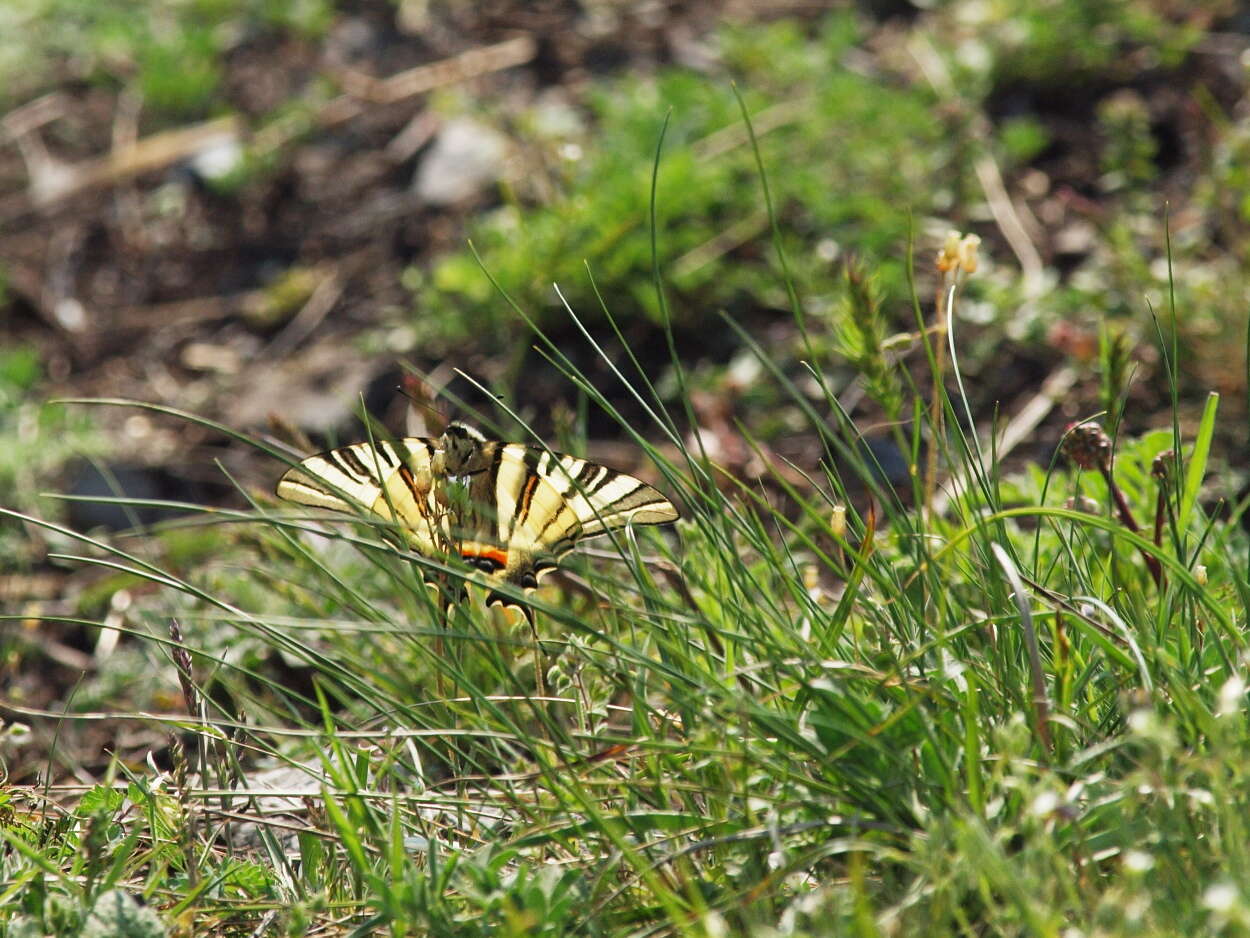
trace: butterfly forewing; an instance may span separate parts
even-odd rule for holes
[[[420,438],[408,438],[397,442],[383,441],[355,444],[310,457],[284,475],[276,488],[279,496],[304,505],[378,517],[397,526],[414,548],[425,553],[436,553],[446,541],[446,518],[434,496],[433,457],[436,451],[433,441]]]
[[[655,489],[633,477],[598,464],[567,455],[545,454],[539,462],[539,470],[553,485],[579,523],[582,537],[594,536],[629,524],[661,524],[677,520],[678,514],[673,505]]]

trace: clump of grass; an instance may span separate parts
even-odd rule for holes
[[[1155,466],[1172,433],[1117,440],[1097,434],[1094,457],[960,489],[947,513],[917,514],[898,499],[846,500],[855,479],[879,485],[852,428],[810,427],[849,455],[818,484],[795,488],[777,466],[775,497],[735,484],[667,428],[680,423],[644,385],[619,375],[659,419],[629,428],[685,508],[678,539],[641,531],[574,565],[577,579],[538,598],[541,648],[471,602],[440,619],[409,558],[371,528],[258,510],[257,556],[246,573],[208,567],[183,580],[103,545],[116,563],[183,596],[182,628],[172,645],[157,637],[160,603],[137,614],[171,683],[183,681],[192,745],[189,774],[135,774],[125,787],[128,813],[109,784],[96,797],[108,812],[84,807],[43,841],[10,829],[4,881],[28,883],[96,839],[117,851],[84,893],[49,884],[41,909],[58,893],[89,909],[90,892],[148,881],[147,899],[166,910],[182,902],[219,925],[276,912],[298,932],[330,910],[362,929],[423,932],[558,934],[570,931],[748,932],[794,922],[794,933],[1012,933],[1098,927],[1111,936],[1211,930],[1234,914],[1238,834],[1250,796],[1245,770],[1243,639],[1236,624],[1247,612],[1241,534],[1201,508],[1214,405],[1190,442]],[[265,820],[260,755],[288,764],[296,822]],[[992,449],[933,440],[948,461],[943,473],[995,479],[999,467],[967,465]],[[256,846],[229,854],[203,849],[246,817]],[[265,647],[308,676],[304,690],[266,676]],[[589,399],[611,410],[607,397],[550,350]],[[547,671],[549,694],[534,697],[533,655]]]

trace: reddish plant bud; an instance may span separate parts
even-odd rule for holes
[[[1169,480],[1175,465],[1175,452],[1171,448],[1157,455],[1152,462],[1151,471],[1151,475],[1157,480],[1161,482],[1165,482]]]
[[[1070,427],[1062,445],[1065,455],[1081,469],[1093,469],[1106,470],[1110,465],[1112,448],[1110,439],[1102,428],[1097,423],[1087,422]]]

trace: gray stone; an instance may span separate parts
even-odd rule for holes
[[[414,185],[418,196],[428,204],[438,206],[455,204],[473,196],[499,180],[504,171],[508,147],[507,139],[496,130],[467,118],[459,118],[446,122],[418,167]]]

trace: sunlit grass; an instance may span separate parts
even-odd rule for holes
[[[0,887],[21,916],[74,920],[119,885],[172,914],[246,929],[272,910],[297,933],[317,922],[397,933],[742,933],[787,922],[790,934],[1056,934],[1068,927],[1126,935],[1209,930],[1234,917],[1245,841],[1244,536],[1199,498],[1216,404],[1172,457],[1173,432],[1116,440],[1111,474],[1057,464],[1004,477],[990,441],[960,430],[961,398],[943,400],[950,436],[939,445],[943,477],[965,479],[941,510],[919,511],[923,479],[898,495],[884,488],[846,416],[807,429],[841,457],[797,487],[783,467],[765,487],[746,486],[688,447],[681,416],[623,370],[619,376],[657,418],[629,428],[684,511],[675,533],[628,531],[599,544],[536,599],[540,637],[482,606],[478,587],[444,618],[407,553],[391,546],[374,524],[290,511],[260,492],[253,512],[214,515],[249,533],[219,563],[181,572],[79,535],[79,561],[124,569],[165,596],[131,617],[166,682],[184,678],[183,717],[161,720],[177,737],[170,772],[123,766],[53,827],[30,812],[36,792],[12,793]],[[552,347],[551,355],[593,401],[608,404]],[[917,417],[923,438],[931,409],[903,404]],[[547,696],[534,696],[536,664],[546,677]],[[1122,517],[1120,499],[1141,522],[1135,534]],[[466,571],[424,560],[453,579]]]
[[[219,933],[437,934],[1144,935],[1238,932],[1250,917],[1244,898],[1248,786],[1244,625],[1250,596],[1244,533],[1207,495],[1218,399],[1193,424],[1136,436],[1114,433],[1120,412],[1067,434],[1063,455],[1044,467],[1005,463],[995,422],[972,409],[956,316],[973,263],[956,249],[934,277],[943,314],[892,344],[861,267],[846,273],[856,334],[845,341],[909,471],[891,485],[842,400],[831,355],[810,344],[804,361],[781,360],[727,314],[722,322],[758,360],[760,381],[801,420],[794,434],[812,443],[803,465],[786,463],[737,427],[766,470],[748,482],[708,457],[682,394],[687,379],[677,353],[661,377],[636,361],[605,361],[617,387],[593,383],[568,350],[536,330],[535,341],[576,392],[616,420],[684,514],[673,531],[623,531],[589,545],[533,600],[539,633],[488,608],[466,569],[397,548],[379,522],[301,511],[241,486],[252,507],[236,512],[203,510],[142,540],[94,538],[17,510],[0,512],[55,536],[55,560],[125,579],[131,605],[108,605],[95,623],[147,657],[116,678],[117,706],[87,682],[98,711],[38,714],[6,700],[3,746],[20,753],[27,722],[47,741],[43,779],[83,778],[80,786],[10,788],[0,795],[0,924],[10,935],[73,935],[119,893],[143,897],[170,926]],[[57,760],[56,734],[96,723],[171,736],[149,764],[115,759],[102,780]],[[275,479],[302,454],[165,407],[99,400],[205,426],[269,457]],[[623,335],[608,304],[565,312],[590,355],[607,359],[598,330]],[[1104,400],[1124,400],[1122,356],[1112,340],[1103,348]],[[468,583],[468,601],[444,611],[422,581],[427,575]],[[170,535],[200,528],[213,553],[178,554]],[[1175,391],[1175,337],[1161,324],[1159,350]],[[501,403],[489,419],[526,437],[519,410]],[[797,291],[780,277],[802,337],[807,323]],[[645,417],[631,422],[611,403],[625,394]],[[22,639],[5,636],[5,654],[22,661]],[[654,309],[668,321],[658,281]]]

